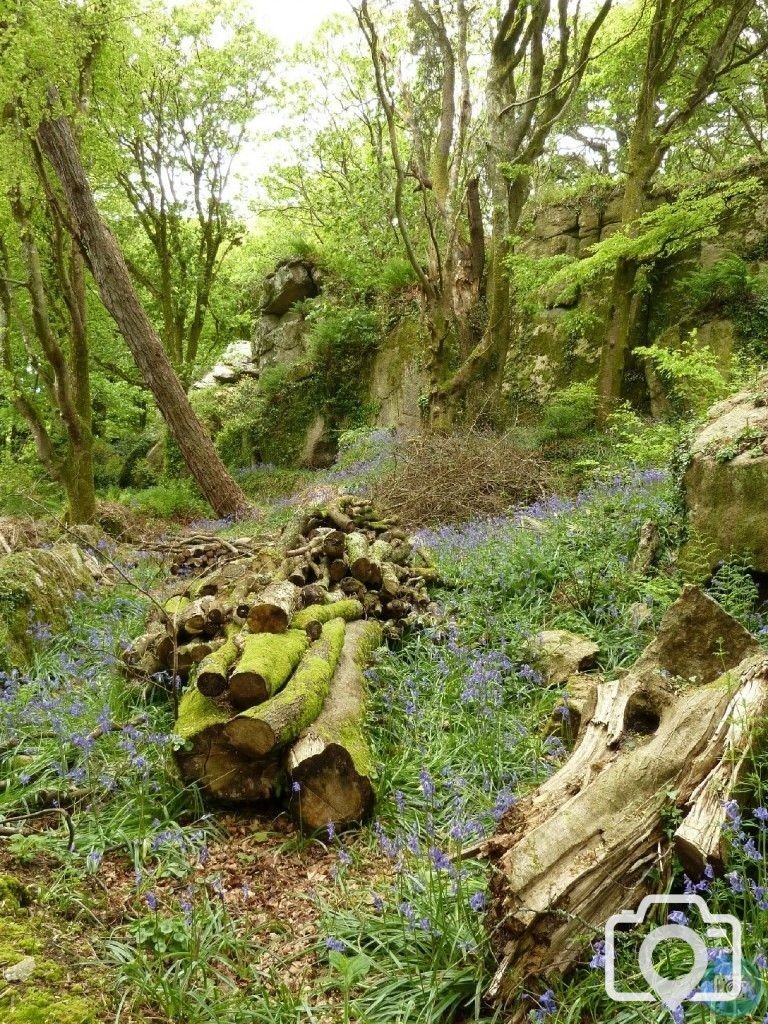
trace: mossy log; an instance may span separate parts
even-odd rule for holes
[[[292,616],[301,604],[301,589],[288,580],[280,580],[268,586],[259,596],[258,601],[251,606],[247,619],[248,628],[253,633],[284,633],[288,628]]]
[[[239,632],[238,627],[233,624],[227,628],[225,643],[202,661],[198,670],[196,678],[196,685],[199,691],[207,697],[217,697],[227,689],[229,673],[240,655],[235,639]]]
[[[206,697],[195,687],[189,687],[181,698],[175,732],[185,742],[175,755],[181,777],[187,783],[200,785],[210,797],[220,801],[252,802],[270,799],[281,791],[284,772],[278,755],[257,759],[245,757],[230,746],[223,735],[223,727],[230,719],[230,710],[220,702]]]
[[[380,588],[382,599],[386,601],[393,600],[398,597],[400,590],[400,580],[395,568],[391,562],[384,562],[382,565],[382,580]]]
[[[292,628],[305,629],[313,622],[323,624],[335,618],[343,618],[347,623],[363,617],[363,608],[361,603],[354,599],[346,599],[327,604],[315,605],[302,609],[295,614],[291,622]]]
[[[331,523],[341,532],[346,534],[351,533],[355,530],[355,523],[346,513],[336,506],[331,506],[324,511],[324,517]]]
[[[317,718],[329,692],[331,679],[336,669],[344,642],[346,625],[342,618],[334,618],[323,625],[320,637],[307,651],[283,690],[262,704],[251,708],[234,718],[224,728],[224,736],[236,749],[252,756],[263,757],[269,754],[276,748],[292,741]]]
[[[229,696],[235,707],[244,710],[262,702],[277,693],[286,682],[306,651],[310,640],[302,629],[291,629],[281,634],[261,633],[244,637],[242,654],[231,676],[229,684]]]
[[[372,811],[374,800],[374,772],[371,753],[365,730],[366,702],[363,667],[382,639],[379,623],[362,621],[349,624],[338,666],[331,681],[330,692],[318,717],[302,734],[288,752],[287,765],[293,783],[299,785],[291,800],[292,811],[303,826],[311,830],[319,829],[331,822],[339,828],[364,820]]]
[[[366,536],[359,531],[348,535],[346,539],[346,551],[350,574],[366,586],[376,589],[382,584],[382,573],[381,566],[372,555]]]
[[[741,764],[756,744],[765,742],[764,725],[768,704],[768,658],[753,638],[715,602],[690,586],[664,616],[657,637],[628,674],[619,680],[598,683],[595,702],[585,712],[573,754],[557,773],[514,806],[500,822],[499,833],[480,845],[493,865],[488,925],[499,964],[488,997],[513,1007],[509,1021],[522,1024],[527,1011],[519,1005],[519,992],[550,971],[565,972],[580,960],[586,943],[616,911],[635,907],[644,895],[655,891],[657,867],[675,852],[691,871],[701,870],[705,859],[717,864],[723,815],[722,800],[729,795]],[[669,814],[680,814],[683,822],[670,840]]]
[[[326,534],[323,538],[322,546],[323,554],[330,560],[340,559],[344,557],[346,549],[345,533],[339,530],[333,530]]]

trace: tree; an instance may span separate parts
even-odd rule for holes
[[[411,0],[411,16],[426,40],[421,49],[421,67],[437,109],[436,127],[422,120],[406,84],[399,83],[368,1],[362,0],[355,13],[370,50],[380,102],[387,120],[389,144],[396,177],[395,196],[399,235],[425,296],[430,337],[427,362],[430,378],[430,412],[432,425],[443,425],[451,419],[452,408],[483,375],[493,400],[499,395],[512,336],[511,292],[506,264],[529,192],[533,168],[583,78],[596,36],[611,9],[612,0],[605,0],[585,25],[565,0],[548,0],[510,0],[503,6],[493,31],[482,120],[473,116],[471,65],[467,41],[480,37],[490,12],[481,5],[471,10],[462,0],[447,5]],[[460,252],[468,239],[471,296],[475,303],[487,292],[487,316],[482,336],[472,346],[465,289],[458,286],[465,271]],[[403,215],[403,198],[409,178],[415,180],[423,198],[422,223],[416,231]],[[484,185],[490,200],[491,239],[487,255],[484,249],[480,153],[485,149]],[[427,260],[421,261],[418,236],[426,237]]]
[[[180,382],[137,296],[119,246],[99,213],[77,149],[69,119],[61,112],[55,113],[60,101],[54,90],[49,93],[50,113],[41,120],[35,134],[41,149],[55,171],[65,197],[71,220],[71,230],[93,276],[103,302],[115,321],[152,393],[189,470],[212,507],[221,515],[234,515],[244,512],[249,506],[246,497],[225,468],[209,436],[196,416]]]
[[[715,3],[686,0],[654,0],[649,10],[645,53],[626,154],[621,212],[622,229],[631,235],[646,208],[650,186],[670,149],[694,119],[711,95],[725,87],[730,74],[754,60],[768,45],[759,35],[745,31],[758,5],[756,0],[719,0]],[[598,384],[603,421],[620,397],[624,366],[643,299],[636,286],[639,266],[634,259],[618,259],[611,284],[611,306],[605,342],[602,348]]]
[[[98,92],[93,114],[111,143],[99,172],[105,183],[114,178],[121,195],[111,194],[118,212],[113,221],[127,242],[125,203],[147,243],[128,262],[132,276],[147,297],[149,310],[158,322],[165,349],[185,384],[189,384],[197,361],[212,293],[226,258],[242,238],[243,228],[231,205],[234,165],[249,135],[249,128],[268,95],[276,45],[234,6],[225,8],[216,3],[195,3],[142,17],[141,31],[119,38],[119,54],[105,54],[110,86]]]

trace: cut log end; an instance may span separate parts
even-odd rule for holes
[[[292,799],[292,812],[305,829],[314,831],[327,826],[330,821],[338,828],[361,822],[369,816],[374,804],[374,790],[369,776],[358,771],[348,750],[344,747],[334,743],[328,744],[320,743],[313,754],[309,749],[297,752],[302,759],[301,764],[292,771],[293,782],[299,786],[298,791],[294,791]]]

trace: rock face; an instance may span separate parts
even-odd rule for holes
[[[196,389],[201,390],[220,385],[229,385],[235,383],[244,377],[258,377],[260,372],[251,341],[241,340],[233,343],[226,348],[216,365],[202,378],[192,386]]]
[[[706,423],[700,428],[692,443],[690,462],[684,478],[684,491],[688,514],[689,540],[682,552],[683,562],[711,569],[721,560],[733,554],[743,556],[752,568],[761,572],[768,572],[768,516],[765,511],[768,485],[768,392],[764,383],[761,394],[746,392],[732,396],[711,409]]]
[[[15,552],[0,559],[0,669],[24,666],[31,652],[30,633],[53,631],[65,624],[67,612],[79,592],[89,591],[100,572],[96,559],[74,544],[60,543],[46,549],[39,548]]]
[[[264,314],[280,317],[289,311],[296,302],[315,297],[318,293],[318,288],[313,275],[313,268],[307,263],[301,260],[292,260],[281,265],[265,279],[261,302],[261,309]]]

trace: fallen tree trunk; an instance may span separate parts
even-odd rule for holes
[[[317,718],[330,689],[330,684],[344,644],[345,624],[343,619],[337,617],[327,622],[322,628],[321,638],[309,648],[285,688],[265,703],[245,711],[230,721],[224,728],[224,735],[234,748],[252,756],[261,757],[268,755],[276,748],[292,741]]]
[[[229,680],[229,696],[235,707],[244,710],[260,703],[272,696],[285,684],[307,649],[309,638],[303,630],[293,629],[281,634],[261,633],[244,637],[242,654]]]
[[[290,748],[287,761],[289,773],[296,790],[291,801],[292,810],[303,826],[311,830],[319,829],[331,822],[339,828],[364,820],[373,807],[374,798],[372,757],[365,730],[365,686],[362,669],[371,653],[381,643],[381,628],[377,623],[370,621],[350,623],[336,671],[331,682],[330,692],[318,717]]]
[[[500,823],[499,832],[483,846],[493,865],[491,908],[488,921],[499,964],[488,997],[506,1004],[533,979],[553,970],[563,972],[579,961],[591,925],[599,932],[610,915],[639,901],[651,888],[659,861],[675,851],[696,861],[717,856],[720,848],[713,838],[723,819],[719,793],[728,791],[753,742],[758,724],[768,708],[768,660],[752,637],[715,602],[691,586],[664,616],[657,638],[623,679],[599,684],[593,709],[588,709],[580,729],[575,750],[563,768],[515,806]],[[685,817],[672,844],[665,833],[669,812],[676,810]],[[509,1020],[523,1022],[528,1008],[516,1008]]]
[[[196,681],[197,687],[202,694],[208,697],[217,697],[227,689],[229,674],[239,655],[239,651],[235,639],[239,631],[236,626],[232,625],[228,627],[225,643],[202,661],[198,670]]]

